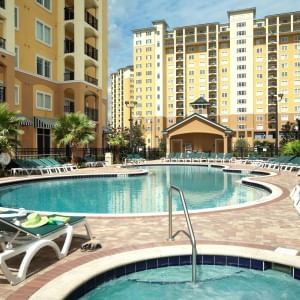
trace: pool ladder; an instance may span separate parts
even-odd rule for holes
[[[181,233],[185,234],[189,239],[191,243],[192,247],[192,282],[195,283],[196,281],[196,262],[197,252],[196,241],[188,210],[186,205],[186,201],[183,193],[180,188],[177,187],[173,185],[171,185],[169,189],[169,197],[168,201],[169,211],[169,237],[168,239],[173,241],[178,234]],[[172,204],[172,190],[174,190],[178,192],[179,193],[183,208],[185,216],[188,229],[188,233],[184,230],[179,230],[175,233],[173,235],[172,224],[172,217],[173,213]]]

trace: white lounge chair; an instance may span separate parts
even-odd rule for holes
[[[296,185],[292,191],[291,190],[290,197],[293,202],[293,204],[296,210],[300,213],[300,185],[298,185],[300,184]]]
[[[2,252],[0,252],[0,267],[5,277],[10,283],[11,285],[15,285],[25,280],[28,268],[33,258],[37,253],[41,249],[48,246],[53,249],[58,259],[65,257],[68,253],[73,236],[78,236],[90,239],[92,238],[91,232],[88,223],[84,217],[70,217],[66,224],[46,224],[43,226],[35,228],[23,228],[19,223],[20,217],[16,216],[16,218],[13,217],[12,212],[9,212],[6,219],[5,214],[1,214],[0,221],[0,250],[2,247]],[[10,269],[7,264],[8,260],[24,252],[24,254],[16,275]],[[86,231],[86,235],[74,235],[74,228],[81,225],[85,226]],[[61,249],[54,240],[65,235],[65,241]]]

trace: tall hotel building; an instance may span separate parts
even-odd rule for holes
[[[251,145],[255,139],[266,139],[274,143],[276,128],[276,107],[275,103],[278,99],[279,128],[288,121],[293,122],[300,117],[300,12],[285,13],[267,16],[261,19],[256,19],[256,8],[228,11],[228,24],[210,23],[180,27],[169,30],[165,20],[153,21],[153,27],[133,30],[134,99],[137,103],[134,109],[134,118],[143,124],[147,145],[157,147],[162,137],[162,131],[193,113],[191,103],[201,96],[205,98],[210,103],[208,118],[232,129],[233,133],[233,144],[237,138],[246,138]],[[279,95],[283,94],[281,101]]]
[[[106,122],[107,90],[107,0],[0,0],[0,102],[5,102],[10,110],[19,112],[27,119],[22,123],[25,134],[21,138],[22,148],[38,148],[39,153],[49,153],[49,148],[56,146],[52,140],[51,131],[58,117],[62,116],[67,112],[83,112],[91,119],[96,121],[96,140],[92,146],[100,148],[102,141],[101,135]]]
[[[111,74],[111,93],[112,105],[111,109],[112,115],[111,121],[112,123],[112,127],[118,129],[118,128],[122,129],[131,127],[129,122],[130,116],[130,110],[126,108],[125,102],[129,102],[127,105],[134,102],[134,81],[133,76],[134,78],[133,66],[128,66],[124,68],[120,68],[117,72]]]

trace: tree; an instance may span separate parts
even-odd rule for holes
[[[23,134],[23,130],[20,129],[20,123],[23,119],[24,118],[18,116],[15,112],[8,111],[7,106],[4,104],[0,104],[0,153],[8,153],[12,158],[15,154],[15,148],[19,145],[18,136],[22,134]]]
[[[142,129],[140,125],[135,124],[132,128],[131,136],[132,140],[131,142],[132,148],[130,151],[137,151],[139,147],[144,147],[145,145],[145,138],[143,137],[143,133]],[[126,138],[130,140],[130,130],[125,130],[124,133],[126,137]]]
[[[236,141],[235,146],[235,148],[234,149],[236,153],[236,155],[243,157],[248,155],[249,147],[249,145],[246,139],[240,138]]]
[[[282,126],[281,133],[282,131],[282,137],[280,142],[281,146],[282,146],[291,141],[296,140],[300,138],[300,120],[298,119],[296,119],[296,123],[288,122]]]
[[[284,155],[295,156],[300,156],[300,140],[296,140],[288,142],[283,146],[283,153]]]
[[[113,132],[108,135],[107,143],[116,149],[115,156],[115,161],[118,163],[120,160],[120,148],[123,147],[127,146],[129,142],[128,136],[129,136],[126,131],[123,131],[113,130]]]
[[[69,145],[71,152],[71,159],[72,163],[76,163],[77,161],[76,153],[78,148],[81,146],[87,145],[95,139],[95,129],[94,131],[96,125],[94,121],[90,120],[85,114],[81,113],[69,113],[58,119],[58,120],[53,130],[53,134],[55,139],[59,146],[65,146]]]

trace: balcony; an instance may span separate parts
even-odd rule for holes
[[[97,30],[98,30],[98,21],[96,17],[95,17],[87,11],[85,13],[85,22],[89,24],[91,26]]]
[[[0,103],[2,103],[6,101],[6,87],[4,86],[0,86]]]
[[[74,8],[72,7],[65,7],[64,10],[64,20],[73,20],[74,18]]]
[[[98,84],[98,79],[97,79],[86,74],[85,75],[85,81],[97,86]]]
[[[85,43],[85,54],[92,58],[96,60],[98,60],[98,50],[89,44],[87,43]]]
[[[64,75],[64,81],[67,81],[74,80],[74,72],[68,71],[69,72],[65,72]]]
[[[0,38],[0,48],[2,49],[6,49],[6,39],[5,39],[1,37]]]
[[[64,42],[64,53],[73,53],[74,51],[74,41],[69,39],[65,39]]]
[[[0,0],[0,8],[5,9],[5,0]]]
[[[98,121],[98,109],[91,108],[85,107],[85,113],[87,117],[94,121]]]

